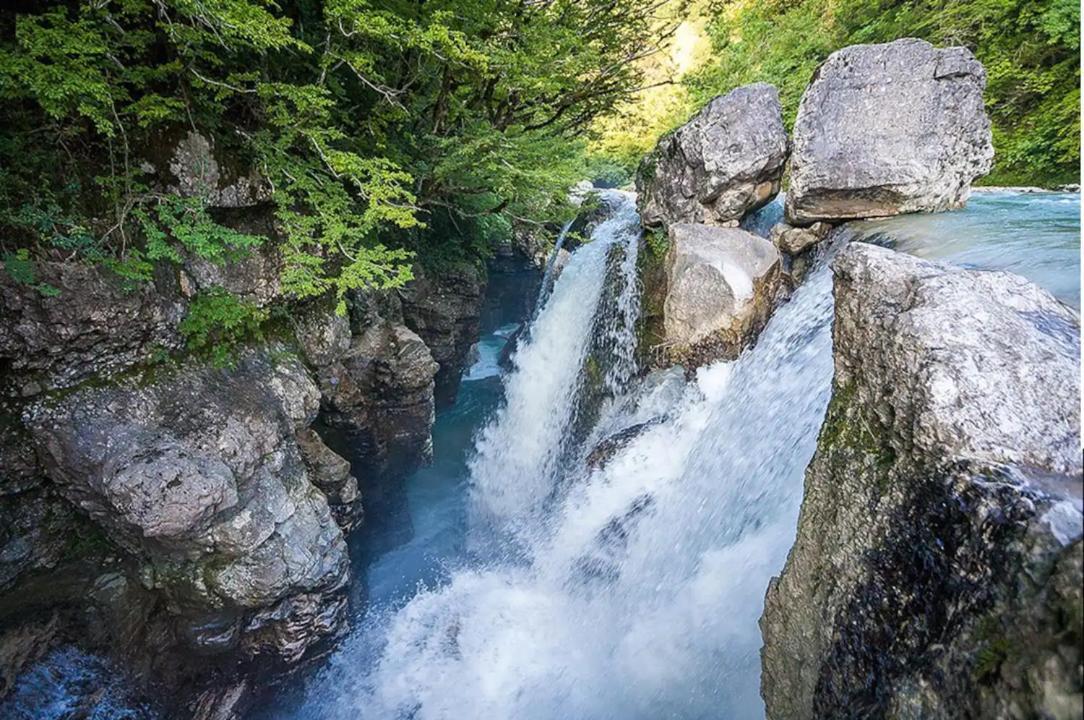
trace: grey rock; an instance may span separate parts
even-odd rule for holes
[[[162,352],[176,350],[184,344],[177,329],[186,309],[174,275],[162,268],[151,283],[130,287],[101,266],[49,262],[36,265],[37,282],[54,286],[60,293],[53,297],[41,295],[36,288],[14,282],[6,271],[0,274],[0,390],[8,395],[31,396],[44,391],[71,387],[90,378],[104,379],[113,376]]]
[[[314,430],[308,428],[298,433],[297,440],[311,482],[325,494],[332,512],[341,528],[346,532],[353,528],[361,519],[361,504],[357,501],[359,497],[357,479],[352,475],[349,462],[331,450]]]
[[[639,209],[643,223],[648,227],[675,223],[725,224],[738,221],[746,214],[768,203],[779,191],[788,149],[778,92],[773,86],[759,83],[738,88],[714,99],[691,120],[663,139],[641,164],[636,179]]]
[[[345,544],[323,494],[311,484],[295,436],[317,416],[319,391],[297,359],[271,360],[269,354],[248,353],[232,368],[215,368],[197,362],[105,387],[85,387],[58,400],[38,403],[26,413],[26,422],[45,468],[61,493],[94,521],[136,561],[143,584],[161,595],[181,635],[200,652],[220,652],[235,647],[233,636],[222,629],[299,594],[335,595],[345,583],[348,569]],[[325,633],[325,627],[313,625],[304,642],[313,644]],[[282,647],[283,659],[293,659],[294,649]]]
[[[667,285],[664,307],[665,342],[671,362],[681,363],[689,370],[716,359],[737,357],[743,348],[755,340],[773,310],[780,279],[780,254],[768,240],[739,229],[675,223],[669,230],[670,245],[667,260]]]
[[[247,207],[271,201],[271,187],[253,167],[225,167],[216,154],[212,141],[199,132],[190,131],[177,141],[168,162],[168,169],[176,181],[169,189],[184,197],[198,197],[204,199],[209,206],[227,208]]]
[[[870,245],[853,244],[835,260],[834,392],[807,476],[797,536],[781,576],[770,583],[763,616],[762,689],[769,719],[848,717],[858,707],[865,715],[892,718],[1079,718],[1081,713],[1081,510],[1079,321],[1075,313],[1029,282],[1011,274],[971,271],[933,264]]]
[[[335,450],[358,462],[358,471],[387,477],[405,475],[431,458],[431,428],[434,417],[434,376],[439,368],[426,345],[415,333],[401,323],[402,305],[396,293],[363,293],[350,298],[349,317],[339,317],[328,306],[312,305],[294,314],[295,335],[317,379],[321,394],[321,422],[332,431],[326,438]],[[330,473],[321,488],[328,493],[338,520],[353,523],[360,519],[360,505],[349,499],[351,481],[356,495],[356,480],[347,481],[335,470],[322,468]],[[348,520],[348,506],[355,507],[354,517]]]
[[[794,227],[783,223],[779,223],[773,226],[770,232],[770,239],[780,251],[791,256],[798,256],[818,244],[826,238],[832,227],[826,223],[819,222],[807,227]]]
[[[972,180],[989,172],[993,158],[990,123],[984,111],[983,95],[986,79],[983,67],[965,47],[939,49],[922,40],[904,39],[885,44],[851,46],[835,52],[819,67],[802,99],[793,131],[790,184],[786,199],[786,216],[791,224],[806,225],[819,220],[833,221],[925,211],[938,211],[962,206],[968,196]]]
[[[457,265],[436,273],[416,267],[414,272],[415,278],[398,292],[402,301],[403,322],[425,342],[439,366],[435,381],[435,398],[438,406],[450,405],[455,400],[470,348],[479,339],[479,321],[486,284],[485,272],[473,266]]]
[[[316,371],[322,396],[322,420],[334,429],[347,433],[348,439],[333,446],[339,450],[346,445],[365,470],[384,477],[404,476],[431,459],[432,451],[431,429],[435,414],[433,379],[439,368],[425,343],[407,327],[379,319],[352,340],[349,350],[341,359]]]
[[[260,307],[267,306],[282,296],[281,277],[283,266],[281,255],[271,243],[265,243],[258,247],[247,250],[235,257],[220,262],[216,262],[190,254],[184,261],[185,282],[182,286],[190,298],[198,292],[221,288],[236,296],[242,300]]]

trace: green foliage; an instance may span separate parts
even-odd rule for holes
[[[184,198],[174,195],[159,198],[152,206],[137,208],[132,214],[140,223],[146,242],[146,261],[168,260],[178,263],[183,262],[185,252],[215,262],[222,262],[239,257],[262,242],[263,237],[242,233],[217,223],[209,215],[203,202],[197,198]],[[144,258],[139,254],[131,264],[140,265]]]
[[[54,297],[59,295],[59,290],[48,283],[38,282],[37,275],[33,262],[30,258],[29,253],[26,249],[20,249],[13,253],[5,253],[2,257],[4,269],[12,280],[18,284],[30,286],[37,290],[40,294],[46,297]]]
[[[392,288],[409,280],[416,259],[477,263],[515,223],[552,222],[570,214],[566,191],[584,172],[582,131],[638,86],[643,76],[636,59],[652,53],[668,32],[649,6],[627,0],[559,0],[532,4],[514,0],[386,0],[103,0],[81,3],[47,0],[23,11],[0,10],[0,75],[0,120],[10,131],[0,141],[0,251],[27,250],[30,258],[103,262],[127,283],[145,282],[158,262],[179,262],[190,254],[221,263],[253,248],[259,239],[233,229],[201,200],[178,197],[166,172],[173,142],[193,129],[212,139],[225,178],[230,168],[257,169],[270,188],[274,226],[268,237],[284,259],[283,288],[296,299],[331,294],[343,311],[347,292],[361,287]]]
[[[976,0],[968,3],[949,0],[782,0],[716,0],[709,29],[715,50],[714,60],[693,77],[691,84],[700,105],[715,95],[752,81],[767,81],[779,86],[787,127],[793,123],[800,97],[817,66],[833,51],[850,44],[884,42],[904,37],[920,37],[940,46],[963,45],[970,48],[987,69],[986,106],[992,120],[996,155],[994,172],[984,181],[993,184],[1031,184],[1050,185],[1079,180],[1080,151],[1079,40],[1080,6],[1076,0]]]
[[[660,259],[666,256],[669,249],[669,240],[666,232],[660,229],[651,229],[645,232],[645,239],[646,245],[649,251],[655,258]]]
[[[207,355],[218,365],[224,365],[229,363],[238,344],[246,340],[257,339],[261,336],[261,327],[269,316],[268,311],[243,300],[221,288],[215,288],[201,293],[195,297],[179,327],[189,350]]]

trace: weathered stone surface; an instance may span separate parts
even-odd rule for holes
[[[817,222],[809,227],[793,227],[783,223],[779,223],[773,226],[770,232],[770,239],[780,251],[791,256],[797,256],[810,249],[826,238],[832,227],[826,223]]]
[[[324,493],[334,516],[344,532],[348,531],[361,521],[361,506],[358,502],[358,486],[356,478],[352,475],[349,462],[328,448],[314,430],[309,428],[298,433],[297,440],[312,483]]]
[[[182,290],[190,297],[201,291],[223,289],[243,300],[261,307],[266,306],[281,297],[281,275],[283,267],[282,257],[275,246],[266,243],[228,260],[216,262],[190,254],[185,260],[182,281]]]
[[[94,521],[137,562],[143,584],[164,596],[166,610],[174,619],[179,641],[202,653],[220,653],[236,649],[254,615],[282,607],[297,595],[320,595],[333,608],[343,601],[337,594],[347,580],[346,546],[323,495],[310,483],[295,436],[316,418],[318,390],[297,359],[273,362],[266,354],[248,353],[233,368],[218,369],[195,362],[104,388],[85,387],[58,400],[39,402],[26,413],[28,427],[47,472],[61,493]],[[296,646],[313,644],[328,631],[322,623],[307,624],[285,613],[281,622],[300,624],[304,639],[279,648],[282,659],[295,660]]]
[[[985,112],[982,97],[986,79],[983,67],[965,47],[939,49],[922,40],[904,39],[887,44],[850,46],[832,54],[817,71],[803,97],[793,131],[790,184],[785,202],[788,223],[804,225],[820,220],[832,221],[924,211],[937,211],[961,206],[967,200],[972,180],[990,171],[993,157],[990,124]]]
[[[1024,279],[1004,273],[984,273],[937,265],[865,244],[854,244],[836,259],[833,396],[807,476],[797,538],[781,576],[769,585],[761,626],[764,636],[762,690],[769,718],[793,720],[850,716],[860,707],[865,716],[896,718],[1080,718],[1082,705],[1081,624],[1081,501],[1079,321],[1075,313]]]
[[[237,168],[223,167],[210,140],[201,133],[190,131],[176,142],[168,162],[168,170],[174,181],[168,189],[184,197],[200,197],[211,207],[234,208],[248,207],[270,201],[271,197],[271,187],[253,167]]]
[[[425,342],[439,366],[435,381],[435,398],[438,406],[451,405],[456,397],[469,350],[479,337],[479,320],[486,283],[485,272],[473,266],[459,265],[445,269],[438,274],[415,267],[415,279],[398,292],[402,301],[403,322]]]
[[[0,698],[4,697],[12,688],[20,673],[47,653],[59,639],[61,624],[59,616],[55,613],[45,617],[11,627],[0,628]]]
[[[431,458],[431,428],[434,417],[433,378],[439,368],[424,342],[401,322],[403,308],[396,293],[365,293],[351,298],[349,318],[337,316],[331,309],[316,304],[294,314],[296,336],[317,379],[321,393],[321,432],[334,450],[355,463],[353,473],[357,477],[379,476],[388,477],[405,475]],[[351,494],[347,485],[331,495]]]
[[[720,224],[735,223],[748,213],[766,204],[778,193],[787,156],[787,138],[782,119],[778,91],[770,85],[759,83],[739,88],[714,99],[690,121],[660,141],[656,148],[641,164],[636,180],[641,218],[646,226],[668,225],[672,223],[697,223]]]
[[[101,266],[50,262],[36,264],[36,280],[60,290],[56,296],[44,296],[34,287],[14,282],[7,272],[0,271],[0,376],[0,392],[10,395],[31,396],[46,390],[69,387],[93,377],[104,378],[122,371],[164,350],[178,349],[182,343],[177,327],[183,317],[185,306],[174,275],[162,270],[152,283],[129,287]]]
[[[780,255],[769,241],[739,229],[675,223],[669,230],[670,245],[667,260],[667,286],[664,307],[665,344],[671,362],[680,362],[690,369],[719,358],[733,358],[760,333],[774,306],[780,278]]]

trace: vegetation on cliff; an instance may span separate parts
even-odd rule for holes
[[[986,107],[992,121],[996,155],[994,171],[982,182],[997,185],[1053,185],[1079,181],[1080,151],[1080,4],[1074,0],[973,0],[710,0],[694,3],[696,10],[677,31],[683,46],[645,60],[649,76],[665,76],[675,83],[635,98],[621,108],[624,121],[600,121],[601,138],[594,143],[595,152],[631,172],[658,135],[683,123],[712,98],[748,83],[763,81],[779,87],[788,130],[793,123],[799,102],[817,67],[834,51],[853,44],[889,42],[903,37],[918,37],[939,46],[964,45],[984,64],[987,74]]]
[[[603,0],[488,0],[416,2],[405,0],[105,0],[89,3],[55,1],[10,3],[0,16],[0,234],[5,267],[17,266],[23,281],[35,284],[31,260],[58,259],[105,263],[130,283],[148,279],[155,263],[193,255],[218,261],[268,240],[226,228],[208,198],[166,189],[148,164],[191,130],[205,135],[240,168],[256,168],[267,185],[276,225],[272,239],[284,257],[283,288],[292,297],[345,293],[353,287],[391,287],[407,281],[414,255],[474,259],[494,235],[508,232],[512,223],[535,223],[567,214],[567,188],[584,173],[581,130],[644,81],[636,59],[653,52],[669,33],[652,4]]]

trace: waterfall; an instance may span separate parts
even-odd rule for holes
[[[616,310],[604,308],[609,332],[605,350],[617,358],[609,365],[607,380],[615,387],[627,380],[634,368],[630,365],[634,352],[634,328],[638,305],[635,274],[636,248],[641,234],[632,198],[611,191],[619,200],[616,212],[593,231],[590,242],[576,251],[532,325],[528,339],[519,346],[512,359],[513,368],[506,386],[504,406],[480,434],[470,468],[475,524],[488,528],[490,524],[523,526],[523,517],[534,514],[554,487],[570,438],[570,430],[577,408],[577,401],[598,324],[597,320],[613,262],[615,250],[622,259],[611,283],[616,286]]]
[[[779,571],[793,539],[804,474],[827,402],[831,375],[831,276],[823,260],[787,305],[779,309],[755,348],[735,360],[704,368],[687,384],[679,370],[659,373],[614,398],[598,426],[632,437],[599,470],[559,462],[558,446],[574,412],[584,363],[605,292],[607,257],[614,246],[628,247],[615,283],[634,267],[634,212],[622,206],[574,256],[534,324],[530,342],[519,349],[507,386],[507,403],[480,435],[472,468],[472,501],[486,509],[486,522],[472,521],[471,533],[494,533],[493,518],[513,524],[522,553],[466,559],[442,586],[423,590],[355,635],[310,690],[303,718],[491,718],[619,720],[663,718],[760,718],[758,616],[769,577]],[[618,287],[616,306],[635,289]]]
[[[566,238],[575,220],[573,217],[563,225],[555,242],[554,248],[547,262],[540,285],[533,315],[536,317],[549,295],[552,289],[555,267]]]

